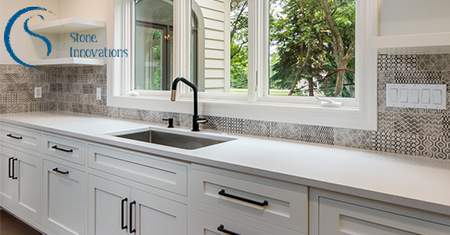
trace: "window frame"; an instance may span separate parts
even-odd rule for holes
[[[377,124],[377,51],[372,46],[372,37],[378,36],[378,13],[379,5],[378,1],[364,0],[357,0],[357,22],[356,26],[358,32],[356,36],[357,44],[356,56],[363,59],[356,59],[356,70],[358,74],[356,85],[356,98],[331,98],[343,102],[343,108],[331,108],[321,107],[314,97],[292,97],[270,96],[262,93],[269,83],[261,82],[261,78],[268,78],[269,50],[260,50],[261,46],[269,44],[268,24],[269,0],[249,0],[249,71],[248,94],[207,93],[199,92],[199,111],[201,115],[217,116],[314,125],[371,130],[376,130]],[[127,59],[108,58],[108,94],[107,105],[130,108],[145,109],[167,112],[192,113],[192,97],[187,86],[180,85],[176,102],[170,102],[170,91],[139,91],[139,97],[126,92],[132,91],[129,80],[133,81],[131,68],[134,68],[133,52]],[[182,19],[191,19],[191,1],[179,0],[174,0],[174,65],[173,70],[174,78],[180,76],[190,79],[190,47],[191,21]],[[114,13],[109,15],[110,22],[115,22],[108,25],[108,48],[130,48],[134,51],[131,35],[123,32],[135,32],[132,17],[134,9],[134,4],[132,0],[114,0],[109,12]],[[180,38],[176,35],[185,35]]]

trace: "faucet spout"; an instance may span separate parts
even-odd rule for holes
[[[171,95],[171,101],[175,101],[176,99],[176,95],[177,85],[180,81],[192,88],[194,95],[194,105],[193,124],[192,131],[200,131],[199,127],[199,123],[203,123],[207,120],[198,116],[198,91],[196,86],[192,83],[186,79],[182,77],[177,77],[173,82],[172,86]]]

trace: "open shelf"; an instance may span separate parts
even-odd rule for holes
[[[75,17],[67,18],[64,19],[47,22],[42,23],[29,26],[29,28],[32,32],[39,33],[61,34],[96,29],[105,28],[106,24],[105,22],[94,20],[86,19]]]
[[[409,35],[387,36],[373,37],[372,42],[372,46],[382,52],[388,52],[411,53],[429,53],[450,52],[450,33],[443,33],[415,34]]]
[[[58,58],[56,59],[44,59],[29,61],[29,64],[36,66],[41,66],[60,65],[105,65],[105,60],[103,59],[83,58]]]

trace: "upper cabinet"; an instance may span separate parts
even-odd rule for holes
[[[378,35],[373,38],[373,47],[384,53],[435,53],[450,52],[450,16],[446,10],[450,8],[450,1],[446,0],[431,0],[427,1],[419,0],[380,0],[379,15],[379,25]]]

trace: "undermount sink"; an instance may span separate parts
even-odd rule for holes
[[[128,133],[125,134],[113,135],[117,137],[140,141],[145,142],[167,146],[184,149],[191,150],[209,146],[218,144],[233,140],[233,138],[222,137],[216,136],[203,135],[196,133],[177,133],[174,131],[165,131],[150,129],[150,130]]]

